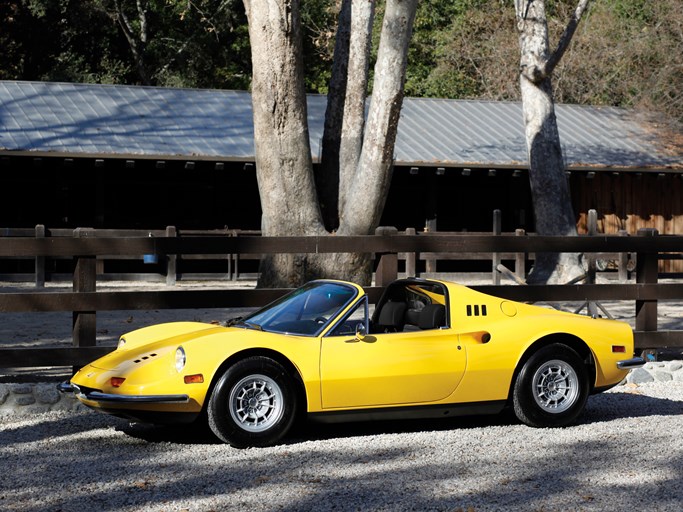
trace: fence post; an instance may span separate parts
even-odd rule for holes
[[[522,280],[525,280],[526,276],[526,271],[525,267],[526,255],[525,253],[516,253],[515,258],[515,272],[516,276]],[[525,236],[526,234],[524,229],[515,229],[515,236]]]
[[[73,347],[96,346],[96,311],[72,311],[72,327]],[[82,256],[76,255],[74,259],[73,288],[73,292],[92,292],[96,291],[96,258],[94,255]],[[76,238],[85,238],[94,236],[94,230],[91,228],[76,228],[73,235]]]
[[[177,281],[177,255],[173,254],[166,254],[166,286],[175,286]],[[166,237],[176,237],[177,235],[176,226],[166,226]]]
[[[492,255],[492,277],[493,285],[500,285],[500,274],[498,271],[498,267],[501,262],[500,254],[495,252]],[[495,209],[493,212],[493,235],[497,236],[501,235],[502,231],[502,221],[501,210]]]
[[[596,254],[590,253],[586,255],[588,266],[586,277],[586,284],[596,284]],[[588,236],[594,236],[598,233],[597,220],[597,211],[591,208],[588,212]],[[588,301],[587,304],[588,315],[592,317],[597,317],[599,313],[596,303],[592,301]]]
[[[628,281],[628,273],[629,275],[628,266],[628,253],[624,252],[619,253],[618,269],[618,280],[623,283]],[[625,230],[619,230],[619,236],[628,236],[628,232]]]
[[[395,251],[394,253],[379,253],[379,263],[378,263],[375,275],[375,284],[379,287],[384,287],[398,278],[398,255]],[[392,236],[398,233],[397,227],[378,227],[375,232],[375,235],[380,236]]]
[[[649,284],[656,284],[658,281],[658,253],[654,252],[637,252],[636,275],[636,283]],[[658,320],[658,306],[656,298],[655,300],[636,300],[636,315],[635,326],[637,331],[656,331]],[[638,229],[638,236],[651,237],[658,236],[658,230],[651,228]]]
[[[35,256],[35,288],[43,288],[45,285],[45,281],[46,277],[45,272],[45,264],[46,258],[43,256]],[[35,238],[44,238],[46,233],[45,226],[43,225],[35,225]]]
[[[416,268],[417,256],[415,252],[408,252],[405,257],[406,273],[406,277],[417,277]],[[406,228],[405,235],[416,236],[416,228]]]

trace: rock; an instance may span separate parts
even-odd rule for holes
[[[4,404],[6,400],[9,395],[9,390],[7,386],[3,384],[0,384],[0,405]]]
[[[31,385],[25,384],[19,384],[12,386],[11,391],[14,394],[23,395],[28,394],[32,394],[33,390]]]
[[[654,378],[656,382],[667,382],[672,380],[673,378],[672,374],[665,371],[662,371],[658,370],[654,372]]]
[[[643,368],[637,368],[630,373],[628,377],[628,382],[638,384],[642,384],[656,381],[654,378],[650,373],[650,372]]]
[[[59,402],[60,398],[60,394],[56,388],[53,384],[40,384],[35,387],[34,394],[38,402],[42,404],[55,404]]]
[[[16,399],[16,404],[20,406],[22,406],[31,405],[35,403],[35,399],[32,394],[30,395],[25,394],[25,395],[18,396]]]
[[[669,371],[673,373],[683,368],[683,364],[679,361],[673,361],[669,363],[668,370]]]

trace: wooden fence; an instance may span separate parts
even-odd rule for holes
[[[98,257],[138,257],[151,254],[159,258],[194,255],[366,252],[375,254],[376,263],[376,286],[368,288],[371,300],[376,301],[385,285],[397,277],[399,254],[484,254],[496,256],[502,254],[514,255],[544,252],[565,252],[627,254],[636,255],[636,283],[530,286],[473,286],[477,290],[513,300],[563,302],[635,301],[636,348],[683,347],[683,331],[658,331],[657,326],[657,305],[660,300],[683,300],[683,283],[658,283],[658,261],[662,253],[683,253],[683,236],[659,236],[655,230],[641,230],[637,236],[608,236],[602,235],[571,237],[522,236],[513,234],[489,235],[445,235],[433,236],[397,234],[395,230],[380,230],[378,235],[368,236],[270,237],[236,236],[153,237],[145,236],[110,237],[88,229],[79,229],[70,237],[0,237],[0,258],[35,258],[37,269],[45,258],[71,258],[73,262],[73,292],[30,292],[0,293],[0,312],[31,312],[70,311],[73,315],[73,346],[65,348],[0,349],[0,367],[79,366],[110,351],[112,347],[96,347],[96,316],[98,311],[203,308],[251,307],[267,304],[288,290],[250,290],[236,289],[193,291],[166,290],[162,291],[96,292]]]

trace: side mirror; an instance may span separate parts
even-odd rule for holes
[[[356,332],[355,336],[357,340],[362,341],[365,337],[367,333],[367,331],[366,326],[364,322],[358,322],[356,326]]]

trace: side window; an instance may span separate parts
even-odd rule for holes
[[[342,321],[338,323],[330,333],[329,336],[352,336],[356,334],[358,324],[362,324],[367,327],[368,312],[367,301],[367,297],[363,297],[359,302],[346,316]]]

